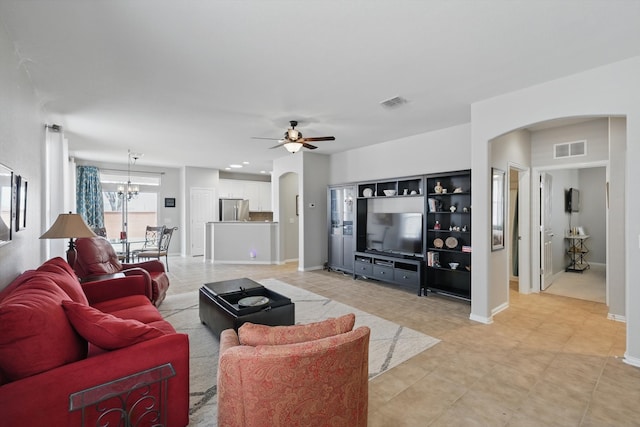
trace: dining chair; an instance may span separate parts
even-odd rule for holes
[[[149,249],[145,249],[144,246],[141,251],[136,253],[137,259],[144,258],[155,258],[159,260],[163,255],[165,258],[165,264],[167,268],[167,271],[169,271],[168,260],[168,250],[172,236],[173,232],[179,228],[177,227],[168,228],[163,226],[162,225],[163,229],[161,233],[158,244],[154,247],[149,247]]]

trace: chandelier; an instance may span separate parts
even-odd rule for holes
[[[128,150],[128,169],[127,182],[126,186],[124,185],[119,185],[117,188],[117,192],[118,196],[122,197],[129,201],[135,197],[139,194],[139,187],[136,185],[132,185],[131,180],[131,165],[136,163],[136,161],[143,155],[138,153],[132,153],[131,150]]]

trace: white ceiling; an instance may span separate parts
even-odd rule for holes
[[[0,0],[0,21],[31,78],[43,107],[65,130],[73,156],[84,159],[126,163],[127,150],[144,154],[137,164],[225,168],[231,163],[251,162],[242,171],[270,170],[272,160],[289,154],[282,148],[268,150],[278,141],[256,140],[252,136],[279,138],[294,118],[305,136],[335,136],[337,141],[319,142],[316,152],[329,154],[469,122],[471,103],[640,54],[640,0],[560,0],[390,1],[152,0]],[[379,102],[400,95],[410,102],[395,110],[382,109]]]

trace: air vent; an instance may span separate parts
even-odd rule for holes
[[[380,102],[381,105],[386,108],[396,108],[408,102],[405,98],[398,96],[393,98]]]
[[[587,154],[587,140],[582,140],[578,141],[556,144],[554,146],[554,159],[583,156]]]

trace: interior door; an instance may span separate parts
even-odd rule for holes
[[[540,258],[541,262],[540,275],[540,286],[541,290],[547,289],[551,284],[553,280],[553,267],[552,263],[553,257],[552,247],[552,242],[554,234],[551,227],[552,211],[552,176],[544,171],[540,176],[540,204],[541,212],[540,216],[541,222],[540,226],[541,238],[541,251]]]
[[[214,221],[215,217],[215,195],[214,189],[208,188],[191,188],[190,193],[190,223],[191,231],[190,235],[191,243],[191,251],[190,252],[192,256],[199,256],[204,255],[205,237],[205,223]]]

